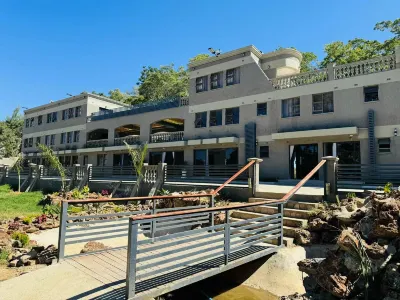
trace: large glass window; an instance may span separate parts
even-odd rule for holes
[[[210,79],[211,85],[211,89],[217,89],[222,87],[222,72],[218,72],[220,73],[215,73],[211,74]]]
[[[74,132],[68,132],[67,135],[67,143],[72,143],[72,133]]]
[[[232,85],[237,84],[240,82],[240,69],[238,68],[233,68],[235,69],[230,69],[226,71],[226,85],[228,86]]]
[[[328,92],[330,93],[325,93],[317,94],[313,95],[313,114],[318,114],[325,113],[334,112],[334,107],[333,92]]]
[[[201,150],[194,150],[194,165],[206,165],[207,161],[207,150],[203,149],[199,149]]]
[[[75,117],[80,117],[82,112],[82,107],[81,106],[77,106],[75,109]]]
[[[79,142],[80,136],[80,131],[74,131],[74,135],[73,140],[75,142]]]
[[[97,157],[97,166],[105,166],[106,164],[106,154],[98,154]]]
[[[227,148],[225,149],[209,149],[208,152],[208,164],[211,165],[223,165],[238,164],[238,152],[237,148]]]
[[[258,103],[257,106],[257,116],[262,116],[267,115],[267,103]]]
[[[298,97],[295,98],[282,100],[282,118],[291,117],[300,116],[300,98]]]
[[[207,112],[200,112],[195,114],[195,128],[200,128],[207,127]]]
[[[66,133],[61,133],[60,142],[60,144],[65,144],[66,140]]]
[[[52,122],[57,122],[57,117],[58,113],[57,112],[53,112],[52,115]]]
[[[215,111],[210,111],[210,117],[209,126],[218,126],[222,125],[222,110],[213,110]]]
[[[225,111],[225,124],[228,125],[235,124],[239,124],[239,107],[234,107],[236,108],[227,108]]]
[[[153,165],[160,163],[167,163],[167,165],[183,165],[184,163],[184,152],[182,151],[166,151],[164,152],[150,152],[149,155],[149,162],[152,166]]]
[[[132,166],[132,160],[131,156],[127,153],[123,153],[119,154],[114,154],[113,157],[113,166]]]
[[[42,116],[40,116],[42,115],[38,116],[38,125],[41,125],[42,123]]]
[[[381,138],[383,139],[378,139],[378,147],[379,153],[386,153],[391,152],[391,142],[390,138]]]

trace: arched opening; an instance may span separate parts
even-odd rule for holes
[[[108,146],[108,130],[106,129],[97,129],[92,131],[87,134],[87,144],[86,142],[87,147],[103,147]]]
[[[184,126],[184,119],[174,118],[167,118],[155,122],[151,124],[151,128],[150,133],[151,133],[150,140],[151,143],[164,142],[179,141],[183,140]]]
[[[140,125],[132,124],[127,124],[129,125],[124,125],[119,127],[115,129],[115,135],[114,144],[115,146],[119,146],[124,145],[124,141],[125,142],[129,144],[135,144],[140,143]]]

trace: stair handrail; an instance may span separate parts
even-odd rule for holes
[[[255,202],[235,205],[214,207],[205,208],[181,211],[163,213],[159,213],[152,215],[131,216],[130,219],[133,221],[145,220],[150,219],[157,219],[162,217],[175,216],[179,216],[191,214],[196,213],[213,212],[251,207],[256,206],[270,204],[283,204],[287,202],[317,171],[327,162],[323,159],[293,188],[284,196],[280,199],[269,199],[262,201]]]

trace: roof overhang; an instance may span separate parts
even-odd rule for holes
[[[313,138],[333,136],[347,136],[351,135],[356,136],[358,135],[358,127],[342,127],[344,128],[321,129],[315,130],[297,131],[281,133],[272,133],[272,140],[285,140],[294,139]]]

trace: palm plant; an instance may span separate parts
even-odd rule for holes
[[[137,177],[137,183],[135,186],[136,190],[134,190],[135,195],[139,190],[139,187],[144,177],[144,168],[143,168],[145,160],[147,155],[148,147],[147,143],[141,144],[138,148],[134,149],[127,143],[124,140],[124,143],[127,149],[130,156],[131,156],[134,169],[135,172]]]
[[[38,149],[41,151],[43,157],[49,164],[52,168],[56,169],[60,176],[61,180],[61,191],[65,193],[66,183],[66,171],[65,169],[59,160],[59,159],[54,153],[52,149],[47,146],[43,144],[37,144]]]

